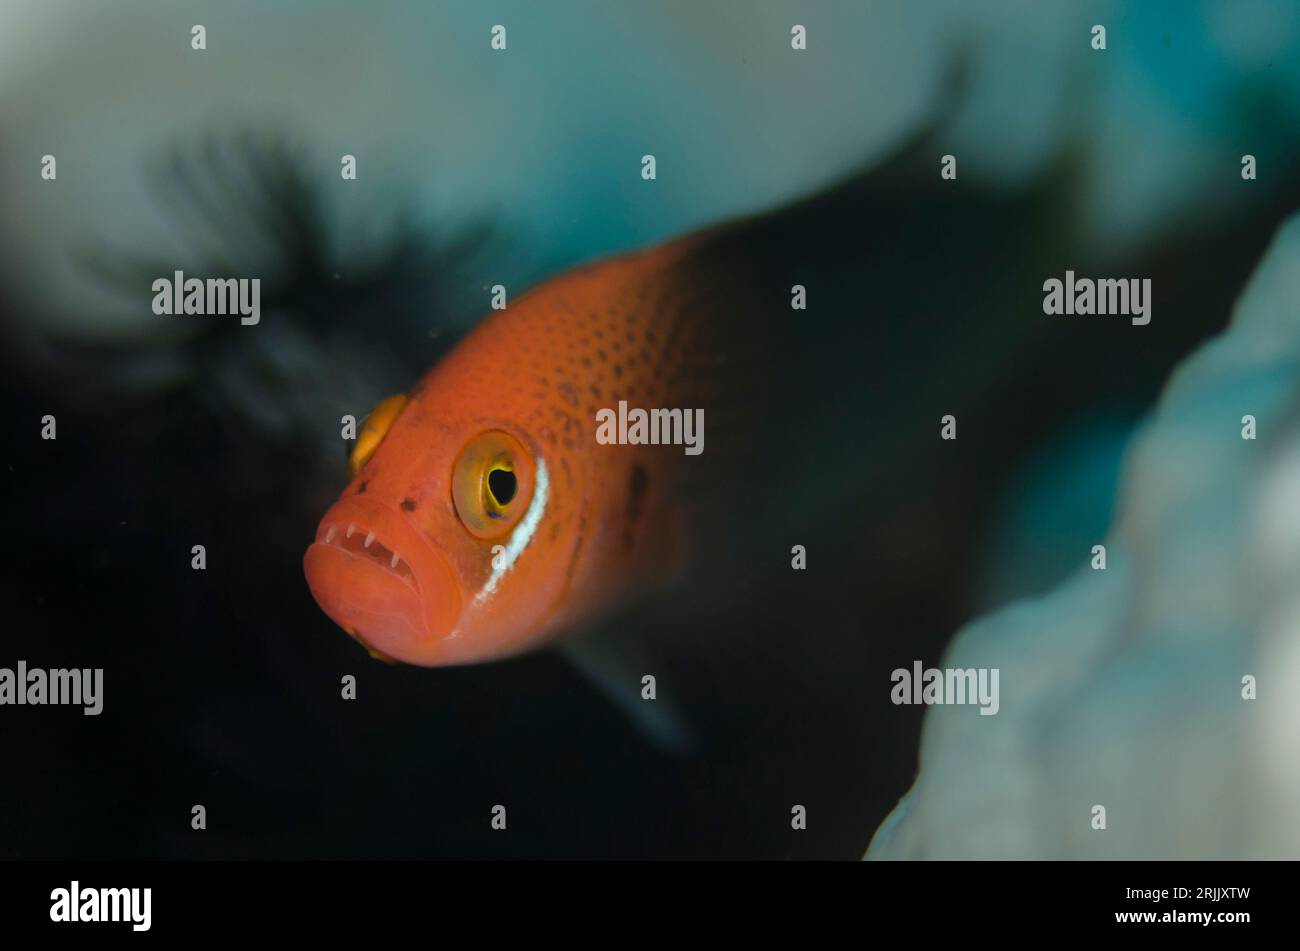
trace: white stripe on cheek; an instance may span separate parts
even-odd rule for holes
[[[541,521],[548,500],[549,482],[548,474],[544,461],[539,458],[537,462],[533,495],[526,513],[512,534],[504,552],[495,558],[500,566],[494,568],[484,587],[474,596],[473,605],[478,606],[492,596],[500,580],[513,566],[519,556],[531,541]]]

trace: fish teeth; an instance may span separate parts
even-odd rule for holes
[[[336,531],[336,526],[330,526],[324,539],[327,544],[331,541]]]
[[[345,537],[350,539],[355,531],[355,524],[350,523],[346,533]]]
[[[376,536],[374,532],[369,532],[365,539],[363,547],[368,548],[375,540]]]
[[[395,570],[397,567],[400,561],[399,555],[395,552],[394,552],[391,560],[390,567]]]

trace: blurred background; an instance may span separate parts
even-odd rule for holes
[[[857,857],[916,772],[921,710],[888,706],[885,686],[870,727],[756,716],[751,736],[683,758],[656,750],[578,674],[550,653],[477,668],[429,671],[372,662],[315,608],[299,560],[320,514],[345,483],[338,420],[406,387],[486,312],[490,285],[524,288],[573,265],[795,200],[850,177],[917,160],[912,176],[883,180],[894,214],[934,240],[912,263],[942,284],[951,256],[1006,246],[988,280],[1031,304],[990,328],[1002,353],[982,431],[960,458],[982,493],[957,548],[918,545],[916,573],[945,578],[938,608],[883,667],[937,662],[956,627],[981,611],[1047,590],[1080,565],[1109,523],[1123,450],[1176,361],[1217,332],[1279,223],[1300,206],[1300,6],[1287,2],[664,2],[651,4],[464,2],[0,2],[0,317],[8,556],[0,587],[7,643],[0,665],[105,667],[105,712],[95,719],[55,707],[0,710],[0,740],[11,768],[0,795],[0,855],[7,857]],[[1090,326],[1081,339],[1043,328],[1041,282],[1070,268],[1097,276],[1151,277],[1155,303],[1150,327]],[[149,309],[149,281],[176,268],[261,276],[263,322],[159,321]],[[934,197],[942,153],[957,156],[959,191],[982,225],[957,234]],[[908,290],[876,280],[864,289],[863,321],[891,319]],[[898,226],[847,204],[837,233],[848,243]],[[486,819],[492,803],[509,804],[511,834],[494,835]],[[358,675],[359,701],[340,702],[339,677]],[[790,803],[809,806],[809,830],[790,830]],[[638,177],[644,153],[658,158],[653,189]],[[190,831],[191,805],[208,807],[208,831]],[[357,181],[339,179],[342,154],[357,155]],[[190,547],[207,545],[208,570],[190,570]],[[507,26],[507,51],[489,49],[492,25]],[[40,439],[42,415],[57,415],[58,440]],[[808,50],[791,50],[791,25],[807,26]],[[192,25],[206,26],[207,50],[190,49]],[[1258,179],[1241,179],[1242,155],[1256,156]],[[40,178],[45,154],[57,157],[57,181]],[[1093,24],[1107,27],[1106,50],[1091,49]]]

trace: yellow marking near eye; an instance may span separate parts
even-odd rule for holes
[[[374,454],[395,421],[410,400],[407,396],[399,394],[382,400],[370,413],[357,436],[356,443],[348,459],[348,472],[350,477],[355,477]]]

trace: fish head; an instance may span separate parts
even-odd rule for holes
[[[475,380],[451,372],[431,371],[412,398],[394,397],[381,403],[361,427],[350,461],[354,480],[322,518],[303,562],[310,591],[324,612],[377,657],[425,666],[471,663],[518,654],[540,643],[553,628],[580,530],[575,499],[557,499],[555,469],[572,465],[518,421],[507,405],[486,398],[504,392],[499,385],[476,400]]]

